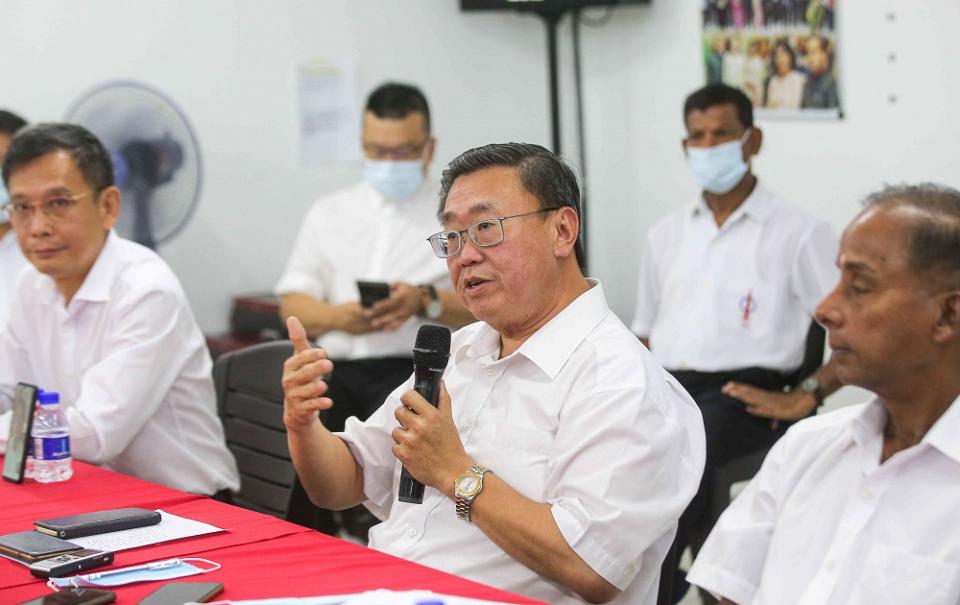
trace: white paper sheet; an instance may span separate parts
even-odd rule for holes
[[[101,534],[80,538],[74,538],[69,541],[86,548],[114,552],[172,540],[224,531],[222,528],[157,510],[161,515],[161,522],[155,525]]]

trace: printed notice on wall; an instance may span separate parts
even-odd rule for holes
[[[313,59],[296,65],[296,92],[299,121],[300,162],[302,167],[311,168],[332,161],[357,161],[360,157],[360,117],[356,89],[356,70],[353,61],[333,61],[326,59]]]
[[[759,118],[795,118],[836,119],[842,116],[837,58],[838,40],[835,19],[839,0],[703,0],[702,48],[707,83],[721,82],[740,89],[748,95]]]

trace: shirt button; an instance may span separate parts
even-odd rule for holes
[[[492,370],[488,370],[488,375],[490,376],[494,376],[496,374],[495,370],[494,370],[490,369]]]
[[[417,529],[413,527],[410,527],[408,531],[408,535],[411,537],[415,537],[418,533]]]
[[[861,494],[864,499],[868,499],[872,498],[872,492],[868,489],[862,489]]]
[[[473,426],[471,421],[465,421],[462,425],[462,431],[469,431],[472,427]]]
[[[832,572],[836,569],[836,564],[835,560],[828,560],[825,567],[827,571]]]

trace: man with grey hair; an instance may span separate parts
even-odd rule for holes
[[[875,392],[872,401],[799,422],[774,446],[758,475],[715,525],[687,579],[723,598],[723,603],[857,605],[897,604],[954,605],[960,601],[960,526],[955,519],[960,506],[960,233],[960,191],[924,183],[887,188],[871,196],[843,234],[838,258],[841,280],[817,308],[817,318],[827,329],[839,380]]]
[[[322,350],[310,349],[297,318],[287,321],[297,351],[284,366],[285,419],[292,458],[305,489],[317,505],[339,509],[363,503],[384,522],[370,529],[370,547],[554,604],[614,602],[651,605],[656,601],[660,567],[673,538],[679,517],[696,490],[704,464],[704,430],[696,404],[608,308],[600,282],[584,278],[576,258],[580,232],[579,189],[573,171],[548,150],[536,145],[511,143],[471,149],[453,161],[443,175],[439,216],[444,230],[428,238],[437,256],[445,259],[455,294],[480,321],[455,332],[437,409],[412,389],[412,378],[396,389],[365,423],[350,418],[343,433],[330,433],[316,413],[335,405],[322,378],[333,366]],[[401,463],[426,489],[422,504],[401,503],[397,498]]]

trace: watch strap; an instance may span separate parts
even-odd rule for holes
[[[471,522],[471,514],[472,504],[475,499],[483,490],[483,480],[486,473],[490,472],[488,468],[479,464],[475,464],[466,472],[477,475],[480,485],[476,493],[469,497],[464,497],[456,494],[456,487],[455,485],[456,505],[456,513],[458,518],[467,522]]]

